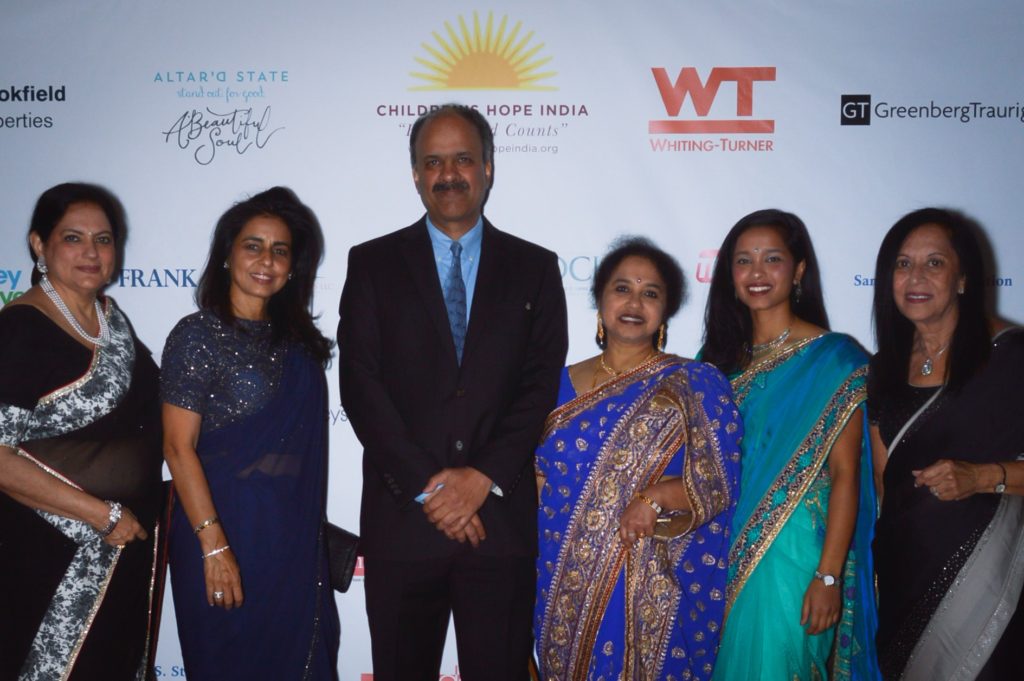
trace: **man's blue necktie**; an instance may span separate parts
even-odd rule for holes
[[[462,247],[459,242],[453,241],[450,248],[452,255],[452,262],[445,286],[445,302],[458,361],[461,362],[467,329],[467,307],[466,290],[461,271],[461,257]]]

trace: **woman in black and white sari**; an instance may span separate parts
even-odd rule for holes
[[[871,361],[868,400],[875,464],[883,500],[874,543],[879,599],[878,655],[886,679],[1024,679],[1024,610],[1021,606],[1024,558],[1024,462],[1018,460],[1024,450],[1024,332],[1018,328],[997,328],[984,317],[982,257],[972,226],[963,216],[946,210],[922,209],[900,219],[884,238],[877,261],[874,310],[879,352]]]
[[[28,237],[35,266],[32,289],[0,311],[0,576],[0,679],[128,680],[148,678],[156,583],[156,525],[161,506],[161,439],[158,368],[113,300],[100,294],[115,271],[126,228],[119,202],[105,190],[90,184],[62,184],[45,191],[37,203]]]

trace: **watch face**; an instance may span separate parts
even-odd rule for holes
[[[833,586],[836,581],[834,576],[826,574],[822,576],[823,583],[827,586]]]

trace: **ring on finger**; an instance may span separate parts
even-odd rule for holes
[[[222,591],[216,591],[212,593],[215,600],[222,600],[224,597],[224,592]]]

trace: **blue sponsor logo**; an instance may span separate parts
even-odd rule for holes
[[[0,305],[5,304],[24,294],[24,290],[18,290],[19,283],[24,280],[27,285],[29,277],[23,277],[24,272],[20,270],[16,270],[0,269]]]
[[[590,282],[593,278],[600,259],[597,255],[573,255],[571,256],[558,256],[559,268],[563,281],[578,282]]]
[[[228,102],[238,99],[248,102],[252,99],[265,97],[264,85],[270,86],[289,83],[289,71],[285,69],[238,69],[236,70],[163,70],[155,73],[152,82],[173,87],[178,97],[193,99],[201,98],[212,99]]]
[[[132,269],[122,269],[116,279],[116,285],[125,288],[197,288],[197,270],[192,268],[158,269]]]
[[[151,82],[164,84],[223,83],[231,82],[242,83],[286,83],[289,79],[289,71],[285,69],[242,69],[233,71],[223,70],[166,70],[156,72]]]
[[[991,288],[1005,288],[1014,286],[1012,277],[987,277],[984,281],[984,286]],[[874,287],[876,278],[858,274],[853,276],[853,285],[856,287]]]

